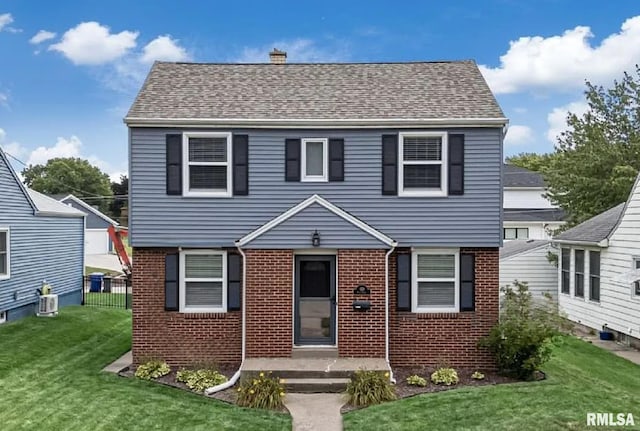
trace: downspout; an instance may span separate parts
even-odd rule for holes
[[[242,257],[242,307],[241,340],[241,363],[238,369],[229,380],[221,384],[205,389],[204,394],[210,395],[234,386],[240,377],[242,368],[245,360],[246,350],[246,266],[246,255],[237,242],[236,244],[237,249]]]
[[[390,363],[389,354],[389,259],[390,255],[394,252],[397,246],[397,242],[393,241],[391,249],[385,254],[385,360],[387,365],[389,369],[390,379],[391,383],[395,384],[396,383]]]

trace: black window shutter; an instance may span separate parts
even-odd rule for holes
[[[344,181],[344,139],[339,139],[329,139],[328,143],[329,147],[328,151],[329,155],[329,181]]]
[[[167,254],[165,257],[165,311],[179,311],[179,256],[178,252],[173,254]]]
[[[464,195],[464,138],[465,138],[463,134],[450,134],[448,140],[449,152],[448,171],[448,187],[450,195]]]
[[[475,311],[475,258],[474,254],[461,253],[460,256],[460,307],[461,311]]]
[[[398,158],[398,134],[392,135],[382,135],[382,195],[397,195],[398,167],[397,168]]]
[[[398,254],[396,260],[397,282],[397,309],[401,311],[411,311],[411,254]]]
[[[166,137],[166,191],[167,195],[182,195],[182,135],[178,134],[168,134]]]
[[[233,196],[241,196],[248,195],[248,165],[249,161],[248,156],[248,142],[249,140],[248,135],[233,135]]]
[[[285,181],[300,181],[301,147],[301,139],[285,139]]]
[[[229,253],[227,260],[227,310],[231,311],[240,310],[241,306],[241,285],[242,281],[241,260],[241,255],[234,253]]]

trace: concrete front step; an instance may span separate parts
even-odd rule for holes
[[[258,373],[264,371],[272,371],[273,375],[287,380],[292,379],[348,379],[354,371],[360,369],[388,371],[388,367],[384,359],[376,358],[307,358],[303,359],[283,358],[248,358],[245,361],[241,371],[243,375],[249,375]]]
[[[293,359],[299,359],[308,358],[312,359],[323,358],[338,358],[338,349],[335,347],[299,347],[295,346],[297,347],[293,347],[291,357]]]
[[[345,391],[346,387],[350,380],[349,378],[293,378],[285,380],[285,388],[288,393],[340,393]]]

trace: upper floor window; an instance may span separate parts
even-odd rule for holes
[[[399,134],[398,169],[398,195],[403,196],[447,196],[447,164],[448,144],[446,132],[417,132],[415,133],[403,133]]]
[[[418,312],[459,312],[459,250],[429,250],[414,252],[412,257],[413,267],[413,288],[412,298],[414,298],[413,311]]]
[[[232,141],[230,133],[193,132],[195,133],[183,133],[183,196],[202,196],[223,197],[232,195]]]
[[[306,182],[328,182],[328,139],[302,139],[301,144],[301,162],[302,172],[301,181]]]
[[[181,252],[180,260],[180,312],[222,312],[226,311],[226,266],[226,252],[213,250],[189,250]]]
[[[503,228],[503,237],[505,240],[522,239],[529,239],[529,228]]]
[[[10,249],[9,228],[0,228],[0,279],[5,279],[9,278],[10,272]]]

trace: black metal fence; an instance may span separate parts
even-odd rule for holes
[[[82,304],[86,306],[106,307],[117,308],[130,309],[132,296],[130,280],[125,277],[106,277],[93,275],[83,276],[83,293]]]

